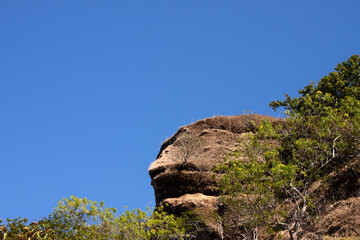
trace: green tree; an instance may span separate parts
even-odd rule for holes
[[[21,240],[52,240],[56,238],[52,235],[53,231],[45,226],[42,221],[36,222],[32,222],[27,226],[28,219],[23,219],[19,217],[13,219],[7,219],[7,225],[1,225],[0,228],[0,239],[7,240],[7,239],[12,240],[12,239]],[[3,222],[0,218],[0,224]]]
[[[222,193],[221,201],[232,208],[235,213],[238,226],[238,233],[242,235],[244,239],[258,239],[261,227],[266,226],[269,230],[278,229],[287,229],[292,237],[296,227],[295,221],[288,222],[289,203],[285,203],[285,199],[291,198],[293,213],[294,221],[301,213],[303,203],[306,203],[300,194],[299,189],[303,186],[303,182],[293,177],[299,172],[299,167],[295,164],[285,164],[279,159],[278,142],[281,136],[278,132],[281,128],[281,125],[274,129],[272,124],[265,120],[259,127],[256,135],[250,136],[242,141],[243,145],[241,149],[232,152],[226,156],[225,163],[217,165],[216,171],[224,174],[219,185]]]
[[[347,112],[352,114],[351,104],[355,104],[358,106],[360,98],[360,59],[358,55],[353,55],[347,60],[337,65],[334,72],[332,72],[322,78],[317,85],[312,83],[299,91],[300,97],[291,98],[289,95],[285,94],[286,98],[284,101],[274,101],[269,104],[275,110],[281,107],[285,107],[285,109],[292,113],[297,113],[308,116],[325,114],[327,108],[332,108],[341,109],[343,113]]]
[[[42,239],[51,240],[71,239],[78,240],[84,239],[105,240],[116,240],[137,239],[141,240],[152,239],[156,240],[165,239],[189,239],[196,235],[196,232],[191,230],[191,219],[187,216],[179,217],[166,213],[161,207],[153,211],[150,209],[143,211],[139,209],[130,210],[126,209],[122,214],[118,214],[116,209],[105,207],[104,203],[89,200],[85,198],[78,198],[72,195],[70,198],[59,201],[58,205],[52,213],[48,217],[36,222],[27,225],[27,219],[7,219],[7,225],[0,226],[0,238],[10,240],[16,239],[21,240],[38,240]]]
[[[240,225],[245,230],[245,237],[256,239],[259,226],[265,226],[274,230],[286,228],[293,240],[300,226],[309,215],[309,211],[313,206],[309,190],[312,184],[317,180],[325,177],[335,170],[347,166],[359,165],[360,129],[360,63],[359,56],[354,55],[349,60],[338,65],[332,73],[322,78],[317,85],[313,83],[299,91],[300,97],[291,98],[287,95],[285,101],[276,101],[269,104],[274,108],[285,107],[287,116],[283,123],[273,124],[269,122],[264,122],[259,126],[254,136],[245,141],[246,149],[245,153],[237,152],[230,153],[225,163],[219,166],[218,171],[222,171],[224,175],[221,184],[224,202],[242,209],[248,216],[240,215]],[[243,162],[244,157],[250,159],[249,162]]]
[[[58,239],[149,239],[184,239],[187,235],[186,231],[187,229],[186,222],[183,218],[168,214],[160,208],[154,211],[148,209],[148,211],[143,211],[139,209],[130,210],[126,209],[121,215],[117,215],[117,210],[114,208],[109,208],[105,207],[103,202],[98,203],[85,198],[80,199],[73,196],[69,199],[65,199],[59,202],[58,206],[46,221],[49,227],[54,230]]]

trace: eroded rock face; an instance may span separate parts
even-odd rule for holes
[[[219,193],[217,189],[218,185],[216,181],[213,177],[212,171],[217,164],[223,162],[224,156],[231,151],[235,149],[242,134],[246,134],[250,132],[264,119],[277,120],[274,118],[257,115],[242,115],[238,116],[219,116],[198,121],[190,125],[181,128],[170,138],[165,141],[162,146],[155,162],[150,165],[149,172],[155,192],[156,199],[156,203],[160,204],[164,199],[180,197],[186,194],[191,194],[200,193],[210,196],[218,196]],[[188,145],[195,144],[199,147],[188,151],[188,155],[185,160],[184,148],[190,147],[176,144],[181,141],[184,136],[191,136],[193,142],[190,141]]]
[[[239,145],[239,140],[243,135],[251,133],[262,120],[267,119],[273,121],[278,121],[278,119],[266,116],[254,115],[241,115],[239,116],[219,116],[198,121],[190,125],[181,128],[170,138],[165,141],[162,146],[155,162],[150,165],[149,172],[155,192],[156,204],[161,205],[167,203],[169,211],[175,212],[190,210],[196,212],[200,215],[205,215],[210,214],[206,211],[218,212],[218,195],[219,197],[218,182],[219,176],[214,175],[212,171],[218,164],[224,161],[224,156]],[[222,234],[218,225],[212,220],[208,220],[207,223],[213,232],[208,234],[214,236],[214,231],[217,238],[221,238]]]
[[[186,194],[178,198],[169,198],[165,199],[162,203],[164,205],[167,212],[171,212],[175,214],[185,213],[183,212],[190,211],[196,214],[200,217],[202,223],[206,223],[206,231],[200,233],[200,236],[197,237],[197,239],[223,239],[223,228],[221,223],[217,218],[219,211],[218,197],[214,196],[208,196],[201,193],[196,193],[194,194]]]
[[[283,120],[271,117],[256,115],[227,116],[219,116],[198,121],[190,125],[182,127],[170,138],[165,141],[162,146],[156,160],[150,165],[149,172],[154,188],[157,206],[163,205],[168,212],[178,214],[188,211],[196,213],[206,225],[206,231],[200,232],[196,239],[237,239],[222,224],[217,216],[221,215],[228,226],[233,222],[237,223],[237,219],[227,215],[226,208],[220,204],[219,199],[218,181],[220,177],[211,172],[219,163],[223,162],[226,154],[240,147],[242,139],[246,139],[248,134],[252,134],[258,124],[266,119],[275,123]],[[333,172],[324,180],[315,182],[310,191],[318,212],[318,220],[302,227],[298,234],[298,239],[320,239],[324,236],[358,236],[360,232],[359,216],[360,202],[360,183],[358,179],[360,172],[357,168],[344,166],[346,167]],[[283,239],[291,239],[286,231],[266,236],[264,239],[276,239],[281,235]],[[353,162],[360,162],[356,157]]]

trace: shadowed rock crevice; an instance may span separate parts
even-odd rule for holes
[[[205,195],[214,196],[219,196],[218,185],[216,180],[212,178],[212,173],[208,171],[204,172],[196,171],[180,170],[182,171],[175,171],[170,174],[162,173],[156,176],[156,184],[154,184],[155,195],[157,203],[167,198],[174,198],[179,197],[186,194],[190,194],[201,193]]]

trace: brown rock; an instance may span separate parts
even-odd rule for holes
[[[180,214],[189,211],[196,214],[206,226],[205,231],[199,233],[196,239],[236,239],[237,235],[232,236],[219,220],[219,215],[227,216],[224,221],[228,218],[227,226],[231,226],[232,221],[236,224],[237,219],[226,213],[226,208],[219,204],[219,196],[218,181],[220,177],[212,172],[216,165],[224,161],[225,155],[235,149],[242,151],[240,141],[253,133],[259,123],[266,118],[274,123],[283,122],[280,119],[257,115],[228,116],[220,116],[201,120],[187,126],[182,127],[171,137],[162,144],[160,151],[155,162],[150,165],[149,172],[155,192],[156,204],[164,206],[166,211],[176,214]],[[360,236],[360,183],[358,179],[359,171],[355,171],[356,167],[346,167],[330,174],[327,179],[315,182],[309,191],[317,209],[317,214],[310,219],[307,225],[302,226],[297,235],[297,239],[321,239],[325,236],[333,237]],[[269,235],[264,233],[264,239],[278,239],[282,234],[282,239],[289,239],[288,232],[284,231]],[[354,164],[360,162],[356,158]],[[227,235],[225,238],[223,231]]]
[[[206,229],[207,235],[213,236],[213,238],[222,239],[223,237],[222,227],[220,221],[218,221],[218,214],[219,210],[218,205],[218,197],[212,196],[208,196],[201,193],[194,194],[186,194],[178,198],[169,198],[165,199],[162,203],[166,211],[171,212],[177,214],[183,213],[189,211],[198,215],[201,222],[206,224]],[[203,226],[199,226],[200,229]]]
[[[238,116],[219,116],[198,121],[190,125],[181,128],[170,138],[165,141],[162,146],[155,162],[150,165],[149,172],[155,192],[156,201],[157,205],[167,198],[179,197],[186,194],[199,193],[212,196],[218,196],[217,183],[213,176],[212,171],[217,164],[223,162],[224,156],[231,151],[235,149],[242,134],[247,133],[254,130],[256,125],[265,119],[276,120],[275,118],[257,115],[242,115]],[[198,147],[189,151],[187,157],[184,157],[184,146],[178,143],[185,136],[191,136]]]
[[[155,162],[150,165],[149,172],[152,181],[151,183],[154,188],[156,201],[157,205],[163,205],[167,202],[169,212],[176,213],[182,212],[190,210],[196,213],[200,216],[208,216],[218,211],[218,198],[219,194],[218,185],[218,177],[212,171],[218,164],[224,161],[224,156],[231,151],[235,149],[239,144],[238,140],[242,138],[244,134],[250,134],[262,120],[267,119],[273,121],[279,121],[279,119],[253,114],[255,115],[225,116],[219,116],[198,121],[190,125],[182,127],[170,138],[165,141],[162,145],[159,153]],[[210,230],[210,235],[214,236],[213,232],[216,232],[216,238],[221,238],[222,232],[214,217],[205,220]]]

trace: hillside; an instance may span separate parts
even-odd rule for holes
[[[220,194],[219,185],[220,175],[214,176],[213,171],[218,163],[224,163],[224,157],[231,151],[241,148],[241,141],[256,132],[256,128],[264,119],[276,124],[285,120],[259,115],[242,115],[240,116],[219,116],[198,121],[187,126],[182,127],[170,138],[163,143],[156,161],[151,164],[149,171],[154,189],[157,205],[164,205],[169,212],[179,214],[189,210],[196,213],[206,223],[206,228],[199,239],[241,239],[240,235],[236,233],[236,214],[232,214],[230,210],[226,208],[219,199]],[[345,167],[334,171],[325,179],[317,181],[311,187],[311,195],[316,206],[316,210],[301,228],[298,234],[298,239],[321,239],[325,236],[334,237],[360,236],[360,198],[359,169]],[[184,163],[184,144],[179,144],[191,135],[193,141],[187,141],[189,145],[197,141],[201,142],[196,149],[188,150],[188,157]],[[261,239],[269,238],[277,239],[279,235],[273,234],[262,234]],[[282,235],[286,239],[287,233],[283,230]]]

